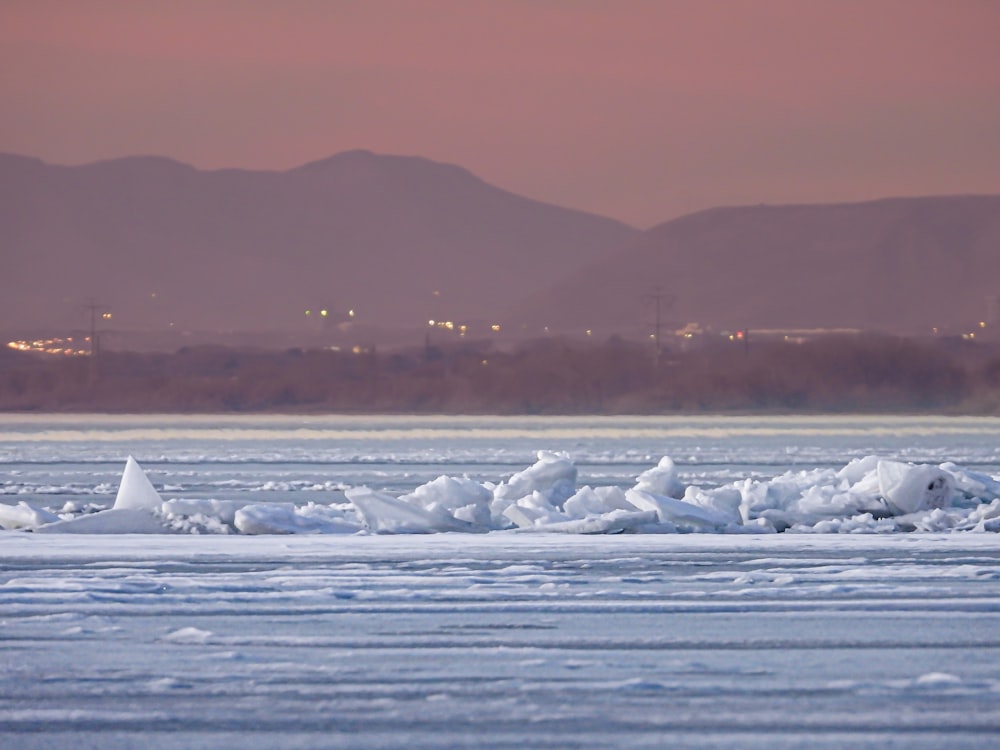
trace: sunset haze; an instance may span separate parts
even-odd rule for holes
[[[641,228],[702,208],[735,204],[857,201],[893,196],[1000,192],[1000,44],[1000,5],[989,1],[759,2],[391,2],[149,2],[12,1],[0,6],[0,151],[34,156],[55,164],[77,164],[131,155],[161,155],[207,169],[227,167],[284,170],[353,148],[418,156],[463,166],[494,185],[531,198],[608,216]]]

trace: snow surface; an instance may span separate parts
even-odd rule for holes
[[[95,747],[222,748],[241,746],[282,748],[509,747],[992,748],[1000,730],[1000,549],[994,534],[582,536],[493,532],[486,534],[307,536],[137,536],[7,534],[0,550],[0,746],[15,748]]]

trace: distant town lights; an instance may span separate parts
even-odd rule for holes
[[[91,353],[86,349],[80,349],[76,345],[72,336],[65,338],[55,338],[32,340],[21,340],[11,341],[7,343],[8,348],[14,349],[19,351],[53,355],[70,356],[87,356]],[[84,341],[89,341],[89,337],[85,337]]]
[[[451,320],[443,320],[429,319],[427,323],[429,327],[443,329],[450,331],[456,331],[461,335],[465,335],[468,331],[470,327],[466,324],[458,323]]]

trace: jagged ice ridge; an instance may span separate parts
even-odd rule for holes
[[[69,502],[59,513],[27,504],[0,505],[0,527],[42,533],[129,533],[308,534],[483,532],[642,533],[868,533],[965,531],[1000,532],[1000,480],[950,463],[917,465],[871,456],[854,460],[839,469],[822,468],[787,472],[770,480],[742,479],[711,489],[683,483],[670,456],[639,475],[633,486],[577,486],[577,470],[569,454],[540,451],[534,464],[496,484],[445,475],[398,496],[364,486],[350,487],[327,502],[310,502],[303,505],[215,499],[162,498],[135,459],[129,455],[112,508],[81,507]]]

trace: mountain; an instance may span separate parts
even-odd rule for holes
[[[850,204],[726,207],[694,213],[642,232],[605,218],[525,199],[490,185],[461,168],[424,159],[351,151],[283,172],[228,170],[204,171],[161,157],[132,157],[74,167],[56,166],[22,156],[0,155],[0,330],[67,330],[88,325],[87,300],[94,300],[113,312],[115,328],[146,331],[295,332],[317,327],[317,310],[330,310],[326,325],[341,321],[354,309],[356,323],[385,328],[426,329],[427,319],[504,323],[505,330],[529,336],[551,331],[642,336],[654,330],[654,292],[660,291],[661,322],[669,329],[693,322],[714,329],[862,328],[898,333],[968,330],[988,317],[988,301],[1000,295],[1000,196],[959,196],[895,199]]]
[[[858,328],[903,334],[969,331],[987,318],[991,298],[994,318],[1000,287],[1000,196],[954,196],[890,199],[852,204],[726,207],[707,210],[675,219],[625,241],[619,249],[584,267],[520,306],[520,325],[533,330],[547,325],[551,330],[617,332],[629,335],[653,331],[655,289],[660,289],[661,321],[675,328],[690,322],[716,329]]]
[[[535,293],[565,276],[566,269],[588,263],[638,232],[610,219],[529,200],[489,185],[463,169],[422,159],[351,151],[284,172],[228,170],[202,171],[166,158],[132,157],[74,167],[57,166],[21,156],[0,155],[0,243],[3,272],[0,276],[0,330],[83,327],[89,319],[83,305],[92,298],[113,312],[115,325],[125,329],[237,331],[300,330],[308,323],[304,310],[330,309],[330,321],[345,319],[348,310],[356,310],[356,322],[385,327],[426,327],[428,318],[490,321],[523,295]]]

